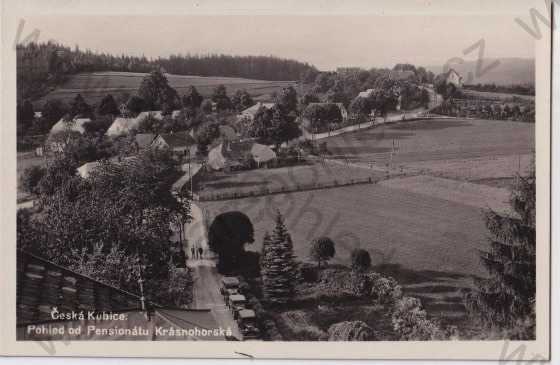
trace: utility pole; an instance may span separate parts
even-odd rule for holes
[[[137,264],[137,271],[138,279],[137,281],[139,285],[140,295],[141,308],[144,312],[146,311],[146,307],[144,291],[142,273],[142,267],[138,249],[136,250],[137,254],[136,262]]]
[[[191,200],[193,196],[193,186],[192,181],[191,164],[191,160],[190,149],[189,152],[189,159],[188,164],[189,180],[190,188]]]

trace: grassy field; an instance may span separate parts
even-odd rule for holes
[[[472,181],[487,179],[511,178],[518,172],[525,173],[531,161],[534,149],[534,125],[526,123],[484,120],[448,119],[435,119],[386,125],[355,133],[347,134],[326,139],[328,149],[332,154],[331,158],[348,160],[353,162],[367,164],[372,163],[379,166],[387,166],[392,162],[394,168],[412,169],[417,172],[443,177]]]
[[[221,212],[239,210],[248,215],[255,226],[255,244],[249,248],[260,251],[264,232],[273,230],[275,209],[280,210],[285,217],[287,226],[293,237],[295,253],[299,259],[307,259],[309,251],[309,242],[314,238],[325,235],[332,237],[336,243],[336,254],[333,263],[349,264],[351,249],[358,247],[368,249],[375,264],[397,264],[411,270],[433,270],[470,275],[485,275],[479,263],[477,250],[485,246],[486,231],[481,210],[470,206],[407,191],[373,184],[338,188],[217,202],[199,203],[211,219]]]
[[[116,97],[125,93],[132,94],[136,92],[145,74],[141,73],[113,72],[97,72],[74,75],[68,81],[37,101],[37,106],[41,106],[48,99],[57,98],[68,102],[79,93],[85,98],[88,103],[94,104],[100,101],[102,97],[109,93]],[[181,95],[192,85],[204,96],[209,96],[217,85],[224,84],[231,95],[238,89],[245,89],[255,98],[261,100],[269,100],[273,92],[278,92],[284,87],[295,84],[295,82],[287,81],[267,81],[228,77],[210,77],[175,75],[167,74],[170,85]]]
[[[311,191],[214,202],[199,202],[209,221],[222,212],[238,210],[248,215],[255,226],[255,242],[247,249],[260,251],[264,234],[273,230],[275,210],[281,211],[293,240],[295,254],[299,260],[309,260],[309,242],[314,238],[325,235],[330,237],[336,242],[336,254],[331,263],[349,265],[352,248],[366,248],[372,257],[375,271],[392,276],[402,285],[405,294],[420,298],[429,314],[440,317],[445,323],[465,326],[467,320],[459,290],[473,286],[473,276],[483,277],[487,274],[480,263],[479,250],[487,247],[487,231],[481,209],[427,194],[412,192],[401,187],[391,187],[380,184],[370,184]],[[343,310],[338,306],[332,310]]]
[[[535,97],[531,95],[513,94],[511,93],[493,92],[480,91],[464,89],[463,88],[462,93],[469,97],[473,98],[486,100],[505,101],[510,101],[515,98],[528,102],[534,102]]]
[[[206,174],[198,184],[200,188],[198,194],[223,194],[257,192],[267,189],[273,191],[292,191],[302,187],[331,185],[348,183],[356,181],[363,181],[369,178],[376,179],[383,177],[383,173],[332,163],[321,163],[317,162],[300,165],[285,167],[232,172],[228,173],[218,171]]]
[[[477,208],[490,208],[496,211],[504,213],[511,213],[509,201],[510,197],[510,193],[508,189],[480,184],[424,175],[417,175],[408,177],[396,178],[379,182],[381,185],[404,190],[436,198],[454,202]]]

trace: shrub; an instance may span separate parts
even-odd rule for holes
[[[274,321],[269,319],[270,320],[265,320],[263,324],[263,328],[267,338],[266,339],[273,341],[280,341],[284,340],[278,329],[275,322]]]
[[[364,249],[354,249],[351,254],[351,267],[353,271],[362,272],[367,271],[371,266],[371,257],[368,251]]]
[[[345,321],[343,322],[337,323],[330,326],[328,330],[328,341],[370,341],[376,339],[373,330],[365,323],[361,321]]]
[[[442,340],[444,337],[444,333],[439,327],[437,323],[427,318],[427,313],[422,307],[421,300],[411,297],[404,297],[395,303],[392,318],[393,328],[400,340],[427,341],[430,340]]]
[[[23,190],[31,194],[37,194],[39,193],[38,189],[39,183],[43,177],[46,173],[46,168],[39,166],[32,166],[26,169],[25,169],[23,173],[21,178],[21,182]]]
[[[368,278],[368,276],[362,273],[358,272],[353,272],[350,278],[350,284],[351,290],[354,295],[359,297],[363,297],[371,293],[371,282]]]
[[[307,313],[301,310],[296,310],[294,311],[289,311],[282,313],[280,317],[282,321],[282,324],[286,331],[291,332],[289,340],[308,341],[316,341],[328,338],[327,334],[316,326],[309,323]]]
[[[367,276],[371,283],[370,288],[370,295],[376,302],[380,304],[384,304],[391,303],[398,299],[402,298],[402,289],[395,279],[391,277],[384,277],[377,273],[372,273]]]

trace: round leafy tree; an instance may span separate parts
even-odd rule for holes
[[[321,237],[316,239],[311,242],[310,255],[318,264],[319,269],[321,267],[321,263],[326,262],[335,256],[335,243],[328,237]]]
[[[362,272],[367,271],[371,266],[371,258],[369,252],[364,249],[353,249],[351,256],[351,266],[353,271]]]

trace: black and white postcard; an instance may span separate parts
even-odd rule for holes
[[[544,360],[550,357],[550,211],[552,2],[540,0],[434,1],[199,1],[25,1],[4,1],[2,20],[2,270],[1,353],[6,355],[243,358],[440,359]]]

